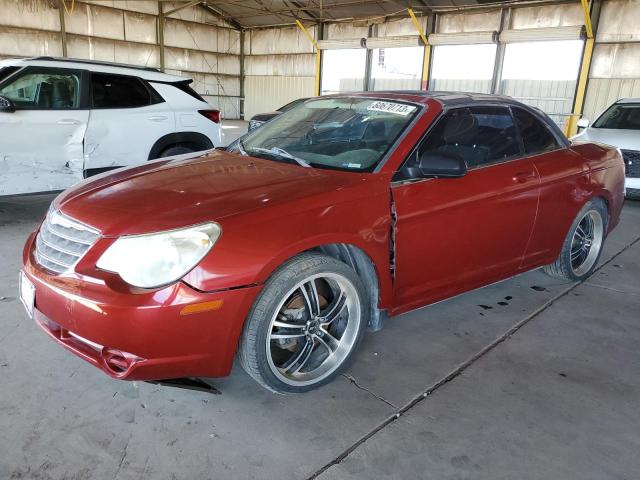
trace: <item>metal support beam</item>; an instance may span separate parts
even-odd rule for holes
[[[65,15],[65,11],[63,3],[66,0],[58,0],[58,4],[60,27],[61,38],[62,50],[63,57],[67,57],[67,39],[66,32]]]
[[[314,47],[316,55],[315,64],[315,96],[320,96],[320,85],[321,63],[321,52],[316,41],[310,33],[304,26],[300,20],[296,19],[295,21],[297,25],[307,37]]]
[[[363,88],[366,92],[372,90],[372,83],[371,79],[372,69],[372,59],[373,53],[372,49],[368,48],[366,50],[365,68],[365,72],[363,84]],[[368,30],[368,38],[377,37],[377,25],[369,25]]]
[[[240,87],[239,112],[239,118],[244,121],[245,87],[245,39],[246,31],[241,29],[240,34],[240,75],[239,79]]]
[[[429,80],[431,57],[431,45],[429,44],[427,36],[421,26],[415,14],[410,7],[407,11],[418,33],[424,44],[424,52],[422,69],[421,88],[423,90],[428,90],[429,86]]]
[[[506,46],[504,43],[499,42],[496,47],[496,54],[494,62],[494,67],[490,92],[493,94],[502,94],[502,75]],[[503,31],[511,28],[512,9],[508,8],[501,10],[500,28],[499,33]]]
[[[163,71],[165,70],[165,56],[164,33],[164,18],[163,3],[159,0],[158,3],[157,34],[159,49],[159,56],[160,70]]]
[[[577,133],[577,124],[582,114],[586,96],[586,92],[595,41],[595,32],[597,28],[597,23],[599,15],[597,15],[594,23],[588,0],[581,0],[585,24],[586,36],[587,36],[583,50],[581,65],[576,88],[572,114],[570,115],[565,127],[565,135],[572,136]]]

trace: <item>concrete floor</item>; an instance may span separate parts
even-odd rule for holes
[[[248,121],[236,120],[223,120],[222,125],[222,134],[223,144],[225,147],[247,132],[248,125]]]
[[[559,284],[537,271],[390,320],[383,331],[368,335],[350,370],[328,386],[303,396],[279,397],[260,389],[238,366],[229,378],[213,380],[221,395],[113,380],[50,341],[26,316],[16,295],[22,242],[46,211],[52,195],[0,201],[0,257],[4,264],[0,274],[0,479],[274,479],[278,478],[361,479],[632,479],[640,473],[640,241],[640,202],[626,204],[621,224],[608,239],[600,269],[584,284]]]

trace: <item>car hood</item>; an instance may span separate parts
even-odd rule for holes
[[[590,127],[571,139],[578,141],[592,141],[607,144],[621,149],[632,150],[636,150],[640,151],[640,133],[636,130],[606,129]]]
[[[326,204],[344,201],[345,192],[351,187],[362,186],[374,175],[309,168],[218,151],[214,151],[202,157],[184,160],[158,160],[139,167],[124,169],[87,180],[64,192],[54,202],[54,207],[70,217],[98,229],[106,237],[166,230],[211,221],[219,221],[227,217],[262,208],[268,208],[285,202],[295,209],[296,201],[310,196]]]

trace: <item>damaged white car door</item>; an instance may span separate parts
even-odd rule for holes
[[[82,87],[86,73],[79,70],[56,68],[26,67],[2,82],[0,89],[0,95],[11,102],[16,111],[4,110],[0,114],[0,196],[18,194],[62,190],[83,179],[84,163],[83,143],[89,117],[87,96]]]

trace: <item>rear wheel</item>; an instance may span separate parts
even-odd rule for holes
[[[544,267],[544,271],[552,277],[570,281],[579,281],[589,276],[595,268],[601,253],[607,229],[608,216],[606,204],[601,199],[595,199],[588,202],[581,210],[574,221],[563,244],[561,252],[557,260],[552,264]]]
[[[178,144],[179,145],[174,145],[165,149],[159,154],[158,158],[161,158],[189,153],[198,151],[191,146]]]
[[[298,256],[285,264],[269,279],[254,305],[246,321],[239,348],[239,359],[243,369],[264,387],[278,393],[297,393],[311,390],[332,380],[350,359],[362,337],[368,319],[368,303],[365,299],[365,290],[356,272],[344,263],[324,255],[310,253]]]

